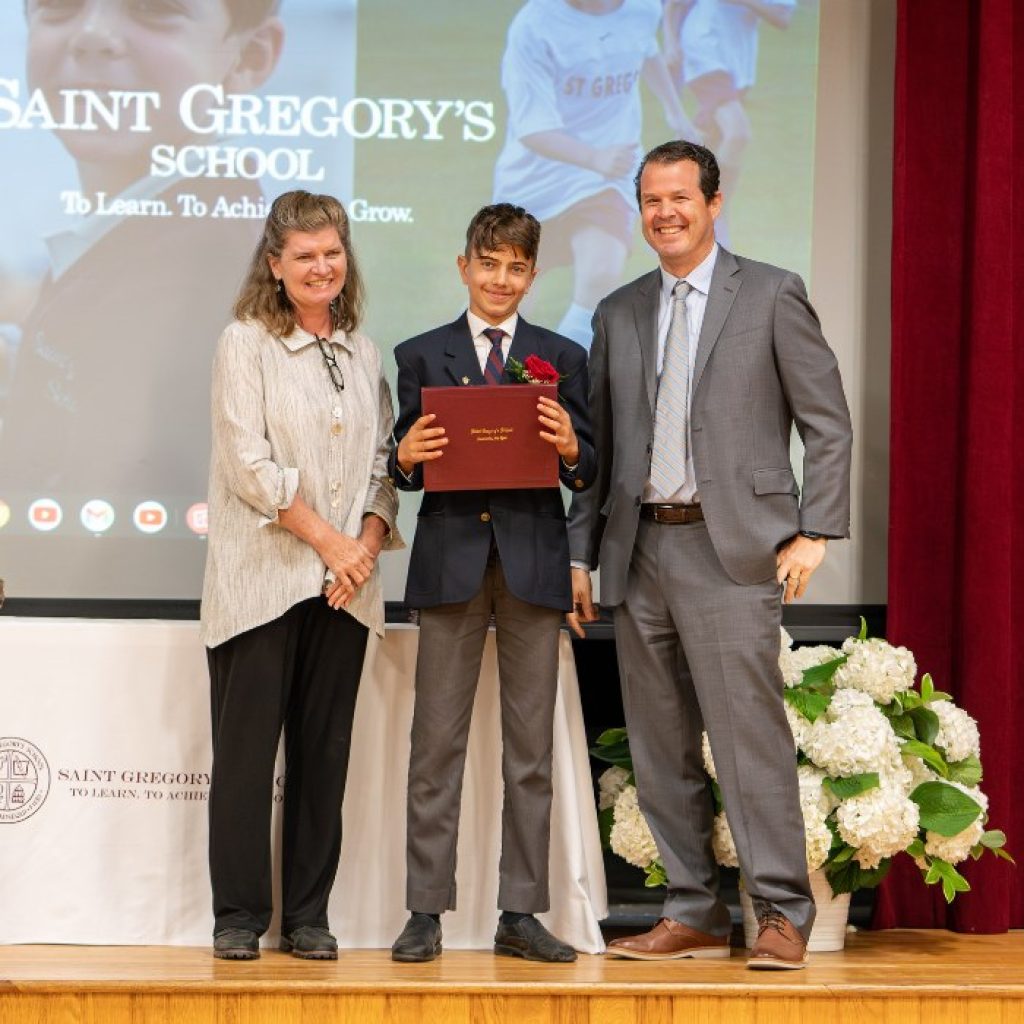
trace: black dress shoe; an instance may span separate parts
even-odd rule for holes
[[[260,957],[259,942],[259,936],[255,931],[239,928],[226,928],[214,933],[213,955],[217,958],[232,960],[254,960]]]
[[[442,934],[440,921],[430,914],[413,912],[400,935],[392,946],[392,960],[402,962],[426,962],[434,959],[442,953]]]
[[[336,960],[338,956],[338,948],[336,939],[326,928],[315,926],[301,926],[281,935],[280,948],[282,952],[291,952],[295,958],[313,960]]]
[[[508,922],[503,919],[499,921],[494,941],[494,952],[499,955],[520,957],[528,960],[546,962],[573,962],[578,958],[574,948],[555,937],[533,915],[526,915],[513,922]]]

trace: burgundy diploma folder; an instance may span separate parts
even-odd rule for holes
[[[537,399],[542,396],[557,400],[557,384],[512,384],[451,387],[424,387],[421,391],[422,412],[437,414],[433,426],[444,426],[449,441],[441,458],[423,463],[425,491],[484,490],[558,487],[559,482],[558,456],[554,445],[540,438],[541,425],[538,420]]]

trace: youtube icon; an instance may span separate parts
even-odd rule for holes
[[[167,524],[167,511],[158,501],[143,501],[136,507],[133,514],[133,521],[136,528],[142,533],[153,534],[160,532]]]
[[[48,532],[57,528],[62,520],[62,508],[54,499],[42,498],[33,502],[28,508],[28,519],[31,526],[37,530],[44,532]]]

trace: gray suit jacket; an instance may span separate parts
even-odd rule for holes
[[[693,458],[709,536],[728,575],[741,585],[762,582],[774,575],[776,550],[801,529],[836,537],[849,536],[851,424],[836,361],[798,275],[719,250],[696,354],[691,407]],[[657,269],[610,294],[596,307],[590,364],[590,417],[598,459],[598,478],[591,489],[574,497],[569,519],[570,557],[601,569],[601,601],[609,607],[622,603],[637,528],[642,492],[650,473],[657,381],[657,325],[660,273]],[[790,435],[794,422],[805,446],[802,498],[790,462]]]

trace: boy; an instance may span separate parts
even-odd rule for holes
[[[392,949],[393,960],[432,961],[441,951],[440,913],[455,907],[455,861],[461,786],[472,707],[489,621],[495,615],[501,694],[505,799],[498,902],[502,913],[495,938],[495,953],[551,962],[575,960],[575,949],[551,935],[533,915],[547,909],[552,735],[561,612],[572,605],[564,509],[558,489],[433,492],[425,496],[418,521],[407,582],[406,603],[420,610],[420,631],[408,793],[407,906],[412,915]],[[500,203],[480,210],[471,222],[458,267],[469,294],[469,311],[453,322],[397,346],[399,415],[395,431],[394,478],[402,490],[423,488],[423,462],[443,458],[448,439],[432,415],[421,416],[421,387],[508,382],[504,364],[534,355],[550,363],[559,374],[559,402],[538,398],[539,433],[559,453],[561,482],[575,493],[592,484],[596,460],[588,425],[586,352],[576,343],[523,320],[516,311],[534,279],[541,225],[521,207]]]
[[[177,110],[182,93],[198,83],[220,84],[226,93],[255,91],[275,69],[284,33],[275,13],[279,0],[192,0],[143,4],[119,0],[26,0],[28,88],[42,90],[52,110],[61,111],[63,92],[92,89],[105,99],[113,92],[160,94],[160,108],[146,104],[148,132],[131,131],[129,119],[115,132],[97,118],[97,130],[56,131],[76,165],[82,194],[96,205],[101,192],[109,210],[119,197],[127,204],[162,203],[170,215],[150,216],[93,213],[49,241],[51,269],[23,329],[0,446],[0,474],[9,495],[26,502],[44,493],[80,502],[98,493],[125,501],[159,497],[183,508],[205,497],[208,426],[207,385],[212,346],[228,316],[229,306],[258,235],[254,220],[183,217],[182,195],[192,194],[212,209],[216,199],[260,201],[259,184],[246,180],[159,178],[150,175],[151,151],[157,144],[183,145],[190,139]],[[158,561],[140,570],[154,577],[162,571]]]

